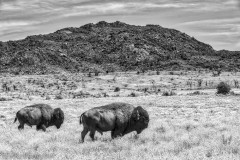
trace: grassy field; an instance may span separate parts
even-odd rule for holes
[[[90,77],[81,75],[57,75],[35,76],[6,76],[0,78],[0,159],[116,159],[197,159],[239,159],[240,155],[240,123],[239,119],[240,115],[240,96],[238,96],[239,89],[236,83],[240,80],[240,74],[224,73],[217,77],[212,77],[211,73],[185,72],[163,72],[158,75],[152,73],[142,74],[138,75],[134,73],[119,73],[107,75],[94,76]],[[136,137],[134,132],[127,135],[121,138],[111,140],[110,136],[110,132],[105,132],[102,137],[98,132],[96,135],[97,141],[93,142],[87,135],[84,143],[78,143],[80,138],[82,128],[79,124],[79,115],[90,108],[110,103],[112,102],[125,102],[130,103],[136,106],[141,105],[149,112],[150,118],[150,123],[148,128],[141,133],[139,137]],[[21,131],[17,130],[18,123],[13,123],[16,113],[20,108],[37,103],[44,103],[49,104],[54,108],[61,107],[65,113],[65,122],[59,130],[54,127],[47,128],[47,132],[36,131],[35,126],[31,128],[27,126]],[[216,85],[221,81],[225,81],[230,85],[235,94],[227,95],[216,95]],[[163,96],[165,91],[173,91],[175,94],[171,96]],[[199,86],[199,79],[203,81]],[[119,90],[115,89],[119,86]]]

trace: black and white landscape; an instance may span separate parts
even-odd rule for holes
[[[238,0],[181,0],[164,0],[134,1],[130,0],[114,1],[106,0],[102,1],[76,0],[69,1],[37,0],[30,1],[24,0],[0,0],[0,159],[153,159],[239,159],[240,153],[239,129],[240,124],[239,99],[240,91],[239,87],[240,77],[240,36],[240,9]],[[131,104],[135,107],[141,106],[149,113],[149,119],[147,127],[138,136],[134,131],[112,140],[110,132],[103,132],[96,126],[97,130],[94,141],[87,135],[84,142],[79,144],[84,122],[79,123],[81,115],[86,111],[92,108],[109,104],[115,102],[123,102]],[[123,116],[125,112],[116,111],[112,108],[111,113],[101,110],[94,115],[106,113],[105,118]],[[129,125],[134,126],[140,118],[132,118],[130,112],[133,107],[129,107],[129,112],[125,120],[129,119]],[[33,105],[38,107],[26,107],[19,112],[21,108]],[[131,112],[134,117],[140,113]],[[23,123],[29,124],[23,128]],[[115,126],[115,131],[121,127]],[[44,110],[41,106],[48,106]]]

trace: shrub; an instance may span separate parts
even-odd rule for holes
[[[102,93],[103,97],[109,97],[109,95],[105,92]]]
[[[119,86],[118,88],[117,86],[114,90],[114,92],[119,92],[120,90]]]
[[[197,81],[198,87],[201,87],[202,85],[203,80],[202,79],[198,79]]]
[[[202,93],[200,91],[196,91],[191,94],[195,95],[200,95]]]
[[[217,94],[224,94],[225,95],[229,93],[231,89],[229,85],[228,84],[224,82],[220,82],[217,86]]]
[[[164,126],[160,126],[161,127],[157,127],[155,130],[156,132],[161,133],[165,133],[166,132],[166,128]]]
[[[115,82],[116,82],[117,75],[114,76],[112,81]]]
[[[218,71],[212,71],[212,76],[215,77],[220,76],[221,72],[221,70],[216,70]]]
[[[239,88],[239,84],[238,80],[234,80],[234,84],[235,88]]]
[[[144,88],[144,92],[148,92],[148,88]]]
[[[206,95],[208,94],[203,92],[197,91],[195,91],[191,93],[186,94],[189,95]]]
[[[230,91],[229,94],[232,95],[239,95],[234,92],[234,91]]]
[[[95,74],[95,76],[99,76],[99,72],[96,71]]]
[[[170,75],[174,75],[174,72],[170,71],[169,74]]]
[[[8,99],[4,97],[0,97],[0,101],[8,101]]]
[[[137,94],[134,92],[133,92],[128,96],[133,97],[137,97]]]
[[[164,91],[162,95],[163,96],[170,96],[175,95],[177,94],[173,91]]]
[[[88,75],[88,77],[91,77],[91,72],[89,72]]]
[[[50,100],[51,98],[48,94],[46,97],[46,100]]]
[[[60,95],[56,95],[55,98],[56,99],[62,99],[64,98]]]

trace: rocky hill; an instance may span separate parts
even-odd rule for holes
[[[233,52],[224,50],[220,51],[215,51],[210,45],[203,43],[188,35],[179,31],[172,29],[164,28],[158,25],[151,25],[141,26],[129,25],[118,21],[113,23],[109,23],[102,21],[95,24],[87,24],[78,28],[65,28],[49,34],[43,35],[38,35],[30,36],[22,40],[4,42],[0,42],[0,73],[4,72],[16,74],[37,74],[56,73],[64,71],[71,72],[86,72],[97,71],[101,72],[110,71],[126,71],[139,70],[143,71],[148,70],[165,70],[194,69],[198,68],[211,69],[218,69],[227,70],[240,69],[240,52]]]

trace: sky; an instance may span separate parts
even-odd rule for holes
[[[54,32],[59,29],[67,27],[79,27],[88,23],[96,23],[100,21],[112,22],[119,21],[129,24],[137,25],[156,24],[163,27],[176,29],[189,35],[194,37],[200,41],[211,45],[214,49],[219,50],[223,49],[240,51],[240,0],[0,0],[0,41],[16,40],[25,38],[31,35],[45,34]]]

